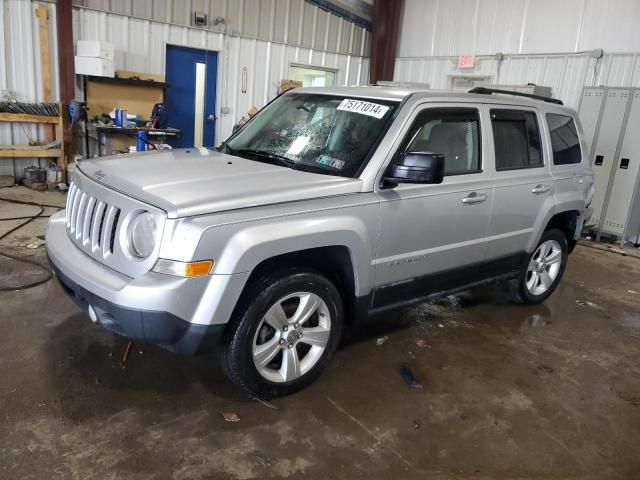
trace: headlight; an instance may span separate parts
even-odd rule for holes
[[[140,213],[131,221],[129,229],[130,250],[133,255],[139,258],[146,258],[154,251],[156,244],[157,225],[154,216],[150,213],[145,211]]]

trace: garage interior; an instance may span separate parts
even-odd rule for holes
[[[640,3],[634,0],[180,0],[0,0],[0,425],[0,479],[174,478],[179,479],[329,478],[530,479],[639,479],[640,475],[640,207]],[[247,399],[227,380],[213,355],[182,357],[155,346],[130,341],[97,326],[64,293],[49,267],[44,236],[49,217],[65,207],[72,172],[86,159],[130,152],[133,163],[138,151],[216,147],[277,96],[294,88],[377,84],[461,91],[483,86],[559,99],[578,113],[596,182],[593,217],[585,226],[558,290],[541,305],[519,306],[504,300],[497,287],[487,286],[383,315],[368,324],[349,331],[324,374],[311,386],[295,394],[271,400]],[[398,369],[407,364],[421,388],[410,388]]]

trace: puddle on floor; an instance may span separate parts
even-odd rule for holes
[[[637,337],[640,337],[640,313],[636,312],[624,312],[622,319],[622,325],[624,330],[626,334]]]
[[[449,316],[455,314],[461,307],[460,298],[456,295],[452,295],[426,303],[421,304],[413,308],[413,313],[425,318],[432,317],[436,317],[434,318]]]
[[[522,325],[524,327],[537,328],[544,327],[552,323],[549,318],[539,314],[533,314],[526,318]]]

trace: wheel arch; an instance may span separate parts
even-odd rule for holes
[[[577,239],[575,238],[575,234],[578,220],[580,216],[580,212],[576,210],[566,210],[555,214],[549,219],[544,230],[557,229],[561,231],[565,234],[567,240],[569,252],[572,252],[577,243]]]
[[[252,270],[243,290],[240,295],[241,299],[245,293],[256,279],[275,271],[295,267],[315,271],[324,276],[335,285],[342,298],[345,311],[345,322],[350,323],[358,314],[357,279],[357,273],[351,250],[346,245],[329,245],[319,247],[309,248],[288,252],[264,259]]]
[[[566,236],[569,252],[572,252],[578,242],[575,238],[576,225],[580,216],[580,211],[576,209],[567,209],[562,211],[549,211],[546,216],[539,221],[534,228],[535,233],[531,238],[527,247],[526,251],[530,253],[535,249],[541,238],[544,232],[550,229],[557,229],[563,232]]]

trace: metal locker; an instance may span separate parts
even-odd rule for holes
[[[591,153],[592,165],[594,172],[596,189],[592,203],[593,213],[591,223],[597,225],[602,229],[602,214],[610,184],[611,176],[621,138],[621,134],[630,95],[629,89],[622,89],[612,88],[605,91],[605,103],[598,122],[598,126]]]
[[[597,128],[601,110],[603,105],[604,95],[605,92],[603,88],[584,88],[579,108],[579,114],[586,144],[588,148],[590,162],[592,162],[593,144],[594,138]]]
[[[638,183],[640,176],[640,90],[631,90],[631,101],[624,130],[621,134],[622,142],[615,164],[614,177],[606,207],[605,218],[602,231],[621,237],[623,242],[629,240],[638,243],[637,237],[640,232],[640,199],[638,189]]]

